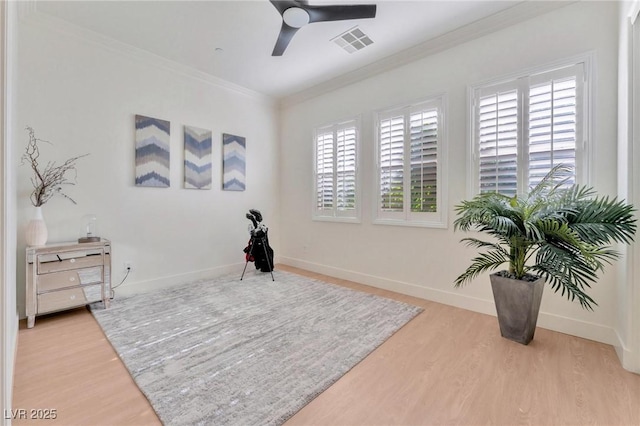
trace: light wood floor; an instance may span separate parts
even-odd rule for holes
[[[286,425],[429,425],[434,424],[493,425],[587,425],[640,425],[640,376],[623,370],[611,346],[539,328],[532,344],[524,346],[500,338],[496,318],[280,265],[277,269],[289,271],[421,306],[426,309],[333,385],[290,419]],[[130,377],[93,318],[85,309],[37,318],[35,329],[21,325],[15,374],[14,409],[57,409],[57,421],[15,421],[14,424],[113,425],[156,425],[160,423],[149,404]]]

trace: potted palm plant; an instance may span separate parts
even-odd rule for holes
[[[548,282],[554,290],[573,301],[577,300],[583,308],[591,310],[597,303],[586,293],[606,264],[619,257],[619,253],[610,246],[614,242],[631,244],[636,228],[633,206],[613,198],[597,196],[593,188],[577,185],[569,185],[567,176],[572,168],[560,165],[555,167],[527,194],[512,197],[496,193],[483,193],[456,206],[457,217],[454,222],[454,230],[479,231],[492,237],[491,242],[469,237],[462,240],[469,246],[482,250],[467,269],[455,281],[455,287],[459,287],[471,281],[481,273],[493,270],[506,263],[510,268],[490,275],[501,333],[503,337],[526,345],[533,339],[544,283]]]

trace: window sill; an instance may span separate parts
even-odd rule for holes
[[[311,221],[326,222],[349,223],[354,223],[359,224],[361,223],[361,219],[356,217],[344,217],[324,216],[313,216]]]
[[[429,221],[425,220],[423,221],[415,220],[411,221],[396,219],[382,218],[378,218],[373,221],[373,225],[383,225],[398,226],[413,227],[428,228],[443,229],[447,229],[448,227],[447,223],[442,221]]]

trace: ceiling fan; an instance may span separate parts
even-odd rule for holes
[[[282,56],[295,33],[304,26],[311,23],[357,19],[374,18],[376,15],[376,4],[338,5],[309,5],[308,0],[269,0],[280,14],[283,20],[281,29],[273,51],[271,56]]]

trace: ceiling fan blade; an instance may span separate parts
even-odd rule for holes
[[[269,0],[272,4],[278,11],[282,16],[285,10],[292,7],[306,7],[307,3],[306,1],[286,0]]]
[[[298,29],[290,26],[283,22],[280,32],[273,51],[271,56],[282,56],[282,55],[290,42],[292,38]]]
[[[315,6],[305,6],[304,8],[308,13],[310,17],[309,23],[317,22],[346,20],[357,19],[374,18],[376,15],[376,10],[377,8],[375,4],[369,5],[337,5]]]

